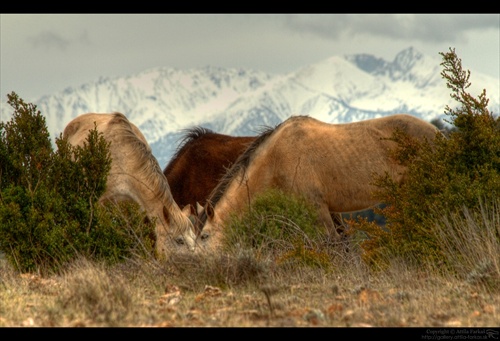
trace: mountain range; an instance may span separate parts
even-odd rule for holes
[[[67,88],[60,92],[42,97],[33,103],[44,116],[52,138],[58,137],[68,122],[80,114],[88,112],[122,112],[143,132],[162,168],[169,162],[178,145],[184,129],[202,125],[219,133],[238,136],[257,135],[265,126],[273,126],[294,115],[307,115],[329,123],[345,123],[400,113],[408,113],[428,121],[447,119],[445,108],[448,104],[452,109],[458,105],[450,96],[450,91],[441,75],[441,59],[423,55],[412,46],[398,53],[392,62],[366,54],[335,56],[284,75],[275,75],[256,70],[214,67],[210,66],[187,70],[165,67],[154,68],[132,75],[112,78],[102,77],[94,82]],[[500,80],[471,70],[471,87],[467,90],[476,98],[485,88],[489,99],[489,110],[498,115],[500,108]],[[2,100],[0,113],[3,121],[10,119],[13,109]]]

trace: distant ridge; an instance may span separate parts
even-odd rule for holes
[[[102,77],[94,82],[68,88],[52,95],[42,97],[34,103],[45,117],[52,139],[58,136],[68,122],[79,114],[90,112],[122,112],[139,127],[153,148],[153,152],[163,168],[167,164],[174,152],[182,129],[200,125],[221,133],[236,135],[254,135],[264,126],[273,126],[293,115],[308,115],[330,123],[343,123],[406,112],[428,121],[445,117],[444,110],[446,105],[455,106],[445,82],[441,77],[441,58],[423,55],[412,46],[397,54],[393,61],[386,61],[368,54],[334,56],[318,63],[306,66],[286,75],[272,75],[256,70],[210,67],[185,70],[165,67],[150,69],[133,75],[111,78]],[[484,87],[490,100],[490,110],[497,114],[500,110],[500,80],[471,70],[471,87],[468,92],[477,97]],[[6,99],[1,99],[1,121],[10,120],[12,109],[6,103]]]

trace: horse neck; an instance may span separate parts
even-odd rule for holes
[[[167,179],[162,175],[158,175],[160,183],[155,188],[159,189],[154,195],[153,207],[155,207],[155,213],[162,222],[168,226],[170,231],[173,232],[185,231],[186,229],[190,228],[189,224],[190,224],[189,218],[184,214],[172,196]],[[169,218],[167,222],[163,213],[164,208],[167,210]]]
[[[242,182],[241,180],[244,175],[241,169],[233,178],[224,192],[214,206],[215,217],[213,221],[214,225],[222,227],[233,214],[240,215],[249,208],[249,197],[250,193],[245,178]]]
[[[145,160],[141,159],[135,160],[133,158],[124,160],[121,155],[111,155],[115,161],[110,172],[109,181],[117,185],[109,186],[122,195],[127,195],[142,207],[150,217],[154,217],[170,230],[182,228],[189,225],[185,222],[190,220],[184,215],[172,196],[168,182],[156,160],[151,157]],[[163,211],[164,206],[169,213],[170,223],[165,219]]]
[[[254,172],[258,172],[258,167],[254,166],[253,161],[259,154],[258,150],[265,148],[264,146],[270,143],[271,138],[267,138],[271,135],[272,130],[268,130],[258,138],[249,137],[247,142],[251,142],[251,146],[248,146],[243,153],[237,159],[233,165],[224,175],[212,192],[208,200],[213,203],[215,215],[214,221],[222,225],[228,219],[231,213],[240,214],[248,208],[250,203],[250,195],[254,195],[255,191],[258,191],[257,186],[267,186],[259,182],[258,178],[254,176]],[[249,181],[253,176],[253,182]]]

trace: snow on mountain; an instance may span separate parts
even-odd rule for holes
[[[68,122],[79,114],[90,112],[122,112],[144,133],[163,169],[167,165],[177,146],[183,129],[200,125],[221,133],[235,135],[255,135],[266,126],[273,126],[293,115],[308,115],[326,122],[337,123],[351,122],[403,112],[409,113],[428,121],[445,117],[444,112],[446,105],[453,107],[457,104],[450,98],[450,92],[440,74],[442,70],[440,58],[423,55],[412,47],[400,52],[391,63],[367,54],[332,57],[316,64],[306,66],[287,75],[271,75],[260,71],[211,67],[186,70],[171,68],[155,68],[133,75],[115,78],[100,78],[96,82],[68,88],[61,92],[41,98],[34,103],[45,117],[51,137],[58,137]],[[490,109],[498,114],[500,106],[500,80],[471,70],[471,86],[468,90],[474,96],[478,96],[486,88]],[[12,108],[2,101],[0,111],[2,120],[11,119]]]

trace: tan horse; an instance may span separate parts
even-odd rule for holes
[[[397,114],[380,118],[345,124],[328,124],[306,116],[293,116],[274,128],[263,132],[244,152],[225,175],[211,194],[199,217],[203,227],[198,237],[199,244],[212,251],[219,247],[223,229],[231,213],[240,214],[247,208],[254,197],[268,188],[277,188],[286,192],[299,194],[305,197],[317,207],[319,218],[333,237],[339,238],[331,214],[363,210],[374,206],[379,203],[372,195],[374,187],[371,183],[375,174],[383,175],[386,171],[396,182],[401,183],[404,178],[405,168],[391,159],[389,151],[397,145],[394,141],[387,140],[397,128],[406,132],[411,137],[431,141],[439,130],[432,124],[407,114]]]
[[[111,167],[108,177],[105,192],[99,200],[103,203],[107,201],[133,201],[142,207],[145,211],[149,220],[156,222],[156,251],[160,257],[174,251],[180,251],[188,249],[193,251],[195,246],[195,238],[194,227],[188,216],[195,213],[193,206],[188,206],[182,211],[172,197],[167,179],[163,174],[157,160],[153,155],[150,147],[140,130],[121,113],[87,113],[79,116],[72,120],[65,128],[63,135],[71,145],[82,145],[86,140],[90,130],[94,129],[96,124],[98,132],[110,143]]]
[[[180,207],[191,205],[201,211],[210,194],[217,185],[226,172],[257,136],[233,136],[217,133],[209,129],[200,126],[184,130],[184,135],[175,154],[163,171],[170,185],[172,195]],[[332,218],[337,226],[342,227],[342,219],[341,215],[334,214]],[[196,227],[199,231],[202,227],[197,220]]]

